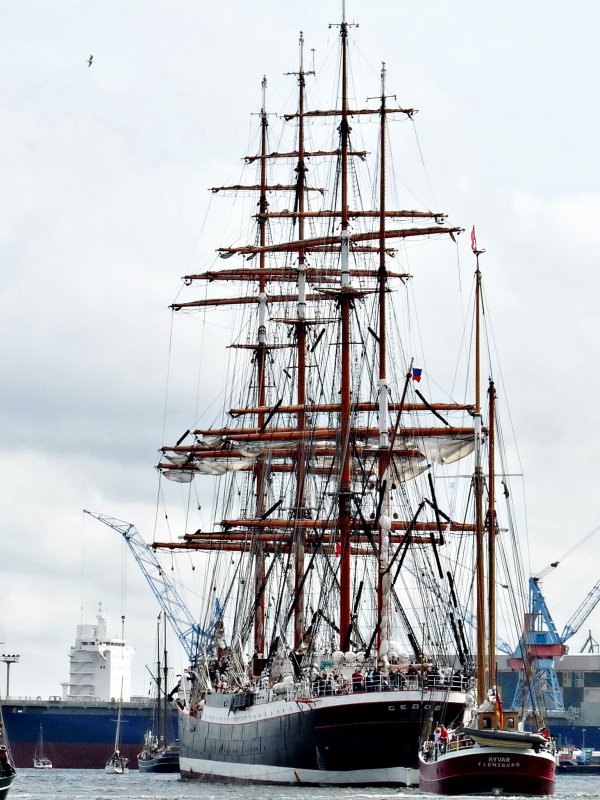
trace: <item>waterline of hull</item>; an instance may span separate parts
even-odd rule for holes
[[[362,786],[405,787],[418,785],[418,769],[402,767],[338,771],[318,770],[220,762],[180,756],[180,769],[182,780],[198,780],[272,784],[327,786]]]

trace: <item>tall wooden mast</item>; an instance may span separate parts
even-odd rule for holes
[[[481,278],[479,267],[479,251],[474,249],[476,257],[475,288],[475,411],[474,415],[475,437],[475,472],[474,476],[475,522],[476,529],[475,538],[476,580],[476,615],[477,669],[478,701],[482,702],[489,687],[489,682],[486,667],[486,598],[483,502],[484,483],[482,461],[482,437],[483,436],[481,406],[480,359]]]
[[[298,252],[298,293],[297,316],[295,328],[297,351],[297,396],[298,410],[296,414],[298,432],[304,432],[306,427],[306,352],[307,342],[306,303],[306,254],[302,248]],[[298,238],[301,243],[305,235],[305,180],[306,172],[304,134],[305,120],[305,82],[307,74],[315,74],[304,70],[304,37],[301,31],[299,45],[299,57],[298,84],[299,89],[298,146],[296,208],[298,215]],[[305,528],[299,527],[294,532],[294,588],[295,592],[294,621],[294,648],[298,647],[302,641],[305,626],[304,589]],[[303,518],[305,509],[306,449],[304,444],[305,436],[301,434],[296,463],[296,494],[294,507],[296,518]]]
[[[340,649],[349,649],[351,618],[351,569],[350,546],[351,520],[351,475],[352,469],[351,446],[351,313],[353,292],[350,286],[349,257],[348,155],[350,130],[348,108],[348,26],[345,20],[345,3],[340,31],[342,58],[341,90],[342,94],[340,131],[341,185],[341,286],[339,296],[341,339],[341,400],[340,429],[341,469],[338,504],[338,525],[340,545]]]
[[[390,597],[391,577],[389,569],[390,531],[389,502],[389,468],[391,460],[388,426],[389,400],[387,374],[386,307],[387,285],[386,251],[385,244],[386,214],[386,104],[385,83],[386,73],[385,64],[381,66],[381,101],[379,138],[380,160],[379,189],[379,257],[378,280],[378,300],[379,314],[378,347],[379,451],[378,461],[379,491],[383,495],[380,501],[382,510],[379,521],[379,567],[377,592],[379,629],[377,635],[377,643],[379,649],[382,641],[389,642],[390,636]]]
[[[266,256],[264,249],[266,242],[267,212],[267,141],[268,119],[266,108],[266,93],[267,79],[263,76],[262,85],[261,131],[260,182],[259,209],[258,222],[261,251],[259,257],[258,302],[258,341],[255,352],[256,364],[257,388],[256,394],[259,408],[264,408],[266,404],[266,366],[267,346],[266,325],[267,307],[266,284],[262,274],[266,266],[265,262]],[[265,644],[265,554],[263,545],[257,538],[254,542],[255,566],[255,598],[254,643],[255,652],[264,656]],[[259,456],[255,466],[255,514],[258,519],[265,511],[266,467],[264,456]],[[259,410],[256,416],[259,430],[264,425],[266,416],[264,411]]]
[[[496,631],[496,526],[495,503],[495,405],[496,395],[494,383],[490,380],[488,391],[489,417],[488,428],[488,507],[487,511],[488,565],[488,662],[490,685],[496,685],[496,653],[495,649]]]

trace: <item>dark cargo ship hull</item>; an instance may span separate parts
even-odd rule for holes
[[[33,757],[39,737],[40,724],[43,728],[45,753],[51,760],[54,768],[81,769],[103,768],[114,747],[118,704],[108,702],[80,703],[69,701],[8,701],[3,704],[4,719],[16,768],[28,768],[33,766]],[[137,766],[137,755],[141,750],[145,734],[151,723],[154,705],[149,703],[124,703],[122,707],[120,735],[122,752],[129,759],[132,769]]]

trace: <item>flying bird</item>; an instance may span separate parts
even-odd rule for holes
[[[88,62],[87,60],[88,66],[89,67],[91,67],[93,60],[93,55],[90,55]]]

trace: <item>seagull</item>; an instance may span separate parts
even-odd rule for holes
[[[88,66],[89,67],[91,67],[93,60],[93,55],[90,55],[88,62],[87,60]]]

